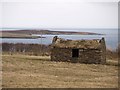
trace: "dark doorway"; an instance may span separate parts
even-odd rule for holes
[[[72,57],[79,57],[79,49],[72,49]]]

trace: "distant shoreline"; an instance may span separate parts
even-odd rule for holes
[[[101,34],[92,32],[82,32],[68,31],[58,31],[44,30],[36,30],[32,29],[34,30],[14,30],[10,31],[8,30],[4,31],[0,31],[0,38],[8,38],[23,39],[32,39],[43,38],[47,38],[45,37],[39,36],[35,36],[37,35],[103,35],[105,34]],[[37,34],[35,35],[34,34],[35,34]]]
[[[45,37],[0,37],[1,38],[8,38],[21,39],[32,39],[43,38],[47,38]]]
[[[38,34],[43,35],[41,34],[52,35],[105,35],[103,34],[91,32],[87,32],[81,31],[83,32],[69,31],[59,31],[45,30],[33,30],[35,29],[31,30],[27,29],[29,30],[13,30],[9,31],[9,30],[4,31],[0,31],[2,34],[10,33],[11,35],[11,33],[14,34],[20,34],[18,35],[24,34],[32,36],[30,35],[34,34]]]

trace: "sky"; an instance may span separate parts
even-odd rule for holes
[[[0,24],[0,28],[118,28],[118,0],[90,0],[92,1],[85,0],[85,2],[78,0],[38,0],[40,1],[34,0],[17,0],[19,1],[11,0],[1,0],[0,5],[0,12],[2,13],[0,16]]]

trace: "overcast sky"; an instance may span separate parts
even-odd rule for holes
[[[30,2],[26,1],[22,2],[15,2],[10,2],[3,0],[1,1],[4,1],[0,3],[0,6],[2,6],[2,23],[0,27],[5,27],[10,28],[8,27],[17,28],[117,28],[118,26],[118,3],[116,2],[107,2],[109,1],[103,2],[94,2],[78,2],[78,0],[69,0],[71,1],[65,0],[67,1],[63,0],[40,0],[40,2]]]

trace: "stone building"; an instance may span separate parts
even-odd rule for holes
[[[105,64],[106,62],[106,49],[105,40],[104,38],[100,39],[86,40],[67,40],[60,38],[59,39],[56,35],[53,39],[52,43],[51,54],[51,60],[54,61],[64,61],[73,62],[77,63],[75,62],[82,63],[88,63],[101,64]]]

